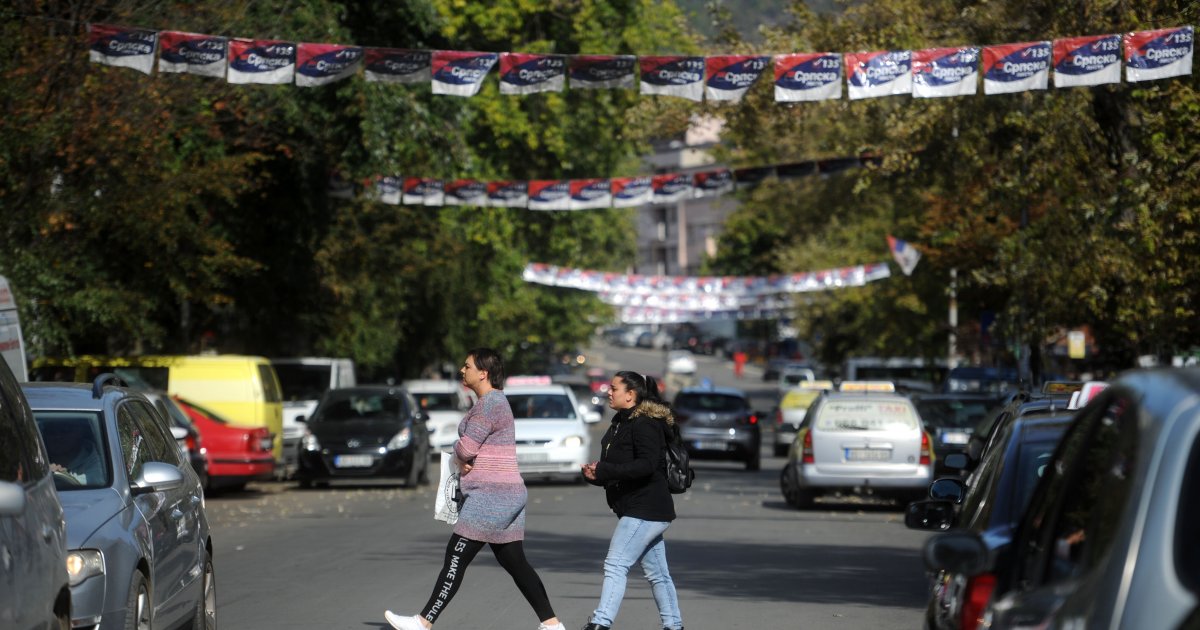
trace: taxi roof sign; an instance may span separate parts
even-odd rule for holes
[[[1108,383],[1101,381],[1091,381],[1083,383],[1081,389],[1073,394],[1067,408],[1073,410],[1080,409],[1090,402],[1095,396],[1108,387]]]
[[[895,393],[895,384],[890,381],[845,381],[839,386],[839,391],[846,392],[878,392]]]
[[[536,386],[549,385],[553,384],[552,379],[549,375],[519,375],[508,377],[505,381],[505,386]]]
[[[814,380],[812,381],[801,381],[793,387],[803,390],[834,390],[834,383],[830,380]]]
[[[1084,382],[1080,381],[1048,381],[1043,384],[1042,393],[1047,394],[1060,394],[1065,395],[1080,391],[1084,387]]]

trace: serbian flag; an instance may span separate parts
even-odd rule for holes
[[[160,55],[158,65],[159,71],[165,73],[187,73],[211,77],[223,78],[226,72],[228,53],[228,39],[224,37],[173,31],[162,31],[159,35]]]
[[[544,92],[560,92],[564,89],[566,70],[566,57],[561,55],[528,54],[522,53],[501,53],[500,58],[500,94],[530,94]]]
[[[487,183],[487,205],[491,207],[526,208],[528,204],[528,183],[524,181],[492,181]]]
[[[426,83],[431,80],[432,51],[369,47],[364,50],[364,76],[367,81],[403,84]]]
[[[1190,26],[1129,33],[1124,36],[1126,79],[1131,82],[1137,82],[1179,76],[1186,76],[1192,73],[1194,29]]]
[[[721,195],[732,191],[734,186],[732,170],[726,169],[719,169],[717,170],[698,172],[694,174],[692,187],[694,196],[698,198],[703,197],[709,197]]]
[[[410,177],[404,180],[402,192],[402,203],[406,205],[417,205],[438,206],[442,205],[444,195],[443,184],[441,179]]]
[[[106,65],[130,68],[150,75],[153,69],[158,38],[158,31],[128,28],[102,24],[88,24],[90,55],[90,62]]]
[[[570,180],[530,180],[528,184],[528,200],[527,207],[531,210],[570,210]]]
[[[799,53],[778,55],[774,57],[775,69],[775,98],[777,102],[818,101],[841,98],[842,93],[842,57],[836,53]]]
[[[887,235],[887,239],[888,245],[897,263],[900,267],[903,273],[907,276],[911,275],[921,256],[920,252],[911,245],[906,242],[891,235]]]
[[[570,89],[632,88],[636,86],[637,66],[637,57],[632,55],[578,55],[569,58]]]
[[[1121,36],[1113,34],[1107,35],[1075,37],[1053,40],[1054,83],[1056,88],[1080,86],[1091,86],[1121,82]]]
[[[389,205],[399,205],[401,201],[401,197],[403,182],[403,178],[392,176],[380,176],[375,178],[374,189],[372,195],[375,199]]]
[[[639,58],[641,76],[640,93],[646,95],[663,95],[676,96],[696,101],[703,101],[704,89],[705,57],[677,56],[647,56]]]
[[[672,203],[691,196],[692,190],[692,174],[669,173],[652,177],[652,203]]]
[[[619,208],[637,207],[651,203],[653,194],[651,177],[630,177],[628,178],[614,178],[610,180],[611,185],[612,207]]]
[[[611,185],[609,179],[582,179],[578,180],[571,180],[569,185],[570,193],[569,207],[573,210],[608,208],[612,205]]]
[[[362,64],[364,52],[361,47],[332,44],[300,43],[297,48],[295,84],[298,86],[307,87],[321,86],[347,78],[356,73]]]
[[[487,183],[472,179],[459,179],[445,182],[444,189],[443,205],[462,205],[487,206]]]
[[[1029,42],[997,45],[982,48],[984,93],[988,95],[1046,89],[1048,85],[1049,70],[1051,57],[1051,43],[1047,41]]]
[[[912,71],[913,77],[912,96],[922,98],[973,95],[977,93],[978,70],[980,51],[979,47],[959,47],[955,48],[938,48],[912,51]]]
[[[770,58],[766,56],[740,55],[716,56],[706,58],[706,95],[709,100],[740,101],[753,83],[757,81],[767,66]]]
[[[469,97],[478,93],[484,79],[498,60],[498,54],[494,53],[451,51],[434,51],[432,57],[432,90],[434,94],[451,95]]]
[[[911,51],[879,51],[872,52],[848,53],[844,55],[844,63],[847,75],[848,95],[851,100],[912,93]]]
[[[229,43],[229,64],[227,81],[232,84],[289,84],[294,80],[296,45],[290,41],[233,39]]]

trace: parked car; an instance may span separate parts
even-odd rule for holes
[[[879,493],[901,498],[906,502],[913,497],[923,497],[933,478],[933,443],[910,398],[896,393],[890,383],[878,387],[879,392],[852,387],[857,383],[843,383],[840,391],[823,393],[811,406],[802,423],[797,440],[781,473],[781,490],[786,502],[797,508],[809,508],[818,494],[832,492]]]
[[[172,427],[172,431],[182,430],[184,434],[181,439],[177,439],[187,460],[200,479],[202,487],[208,488],[208,457],[206,448],[199,430],[189,416],[181,409],[176,401],[164,392],[156,391],[143,391],[142,393],[155,407],[162,417],[168,420],[168,425]]]
[[[688,387],[679,392],[672,403],[682,442],[693,459],[718,459],[743,461],[747,471],[758,471],[761,466],[761,430],[757,413],[753,410],[745,393],[738,389],[723,387],[700,388]]]
[[[591,439],[573,393],[569,387],[559,384],[506,386],[503,391],[512,409],[515,421],[516,454],[520,472],[525,478],[536,477],[551,478],[582,482],[581,466],[589,461]]]
[[[31,383],[23,387],[47,448],[56,483],[65,510],[73,626],[112,630],[189,627],[215,628],[217,614],[212,541],[205,512],[205,498],[198,476],[184,461],[164,421],[147,399],[134,390],[113,385],[120,382],[112,373],[98,376],[93,384]]]
[[[409,488],[429,483],[430,447],[428,439],[427,415],[408,391],[399,386],[371,385],[330,390],[323,396],[312,416],[306,420],[307,432],[302,441],[296,477],[304,489],[316,483],[326,484],[334,480],[401,479]]]
[[[1009,553],[1014,529],[1021,517],[1032,493],[1072,417],[1070,410],[1063,408],[1043,408],[1014,418],[998,428],[993,443],[974,472],[965,481],[948,477],[931,484],[930,494],[936,499],[911,503],[906,512],[906,526],[915,529],[939,531],[951,528],[976,533],[987,546],[989,563],[986,571],[972,576],[946,571],[937,571],[930,583],[930,594],[925,613],[925,627],[931,630],[975,630],[996,581],[996,575]],[[958,453],[949,455],[950,464],[966,465],[966,454]]]
[[[1109,629],[1124,628],[1177,628],[1190,617],[1200,601],[1200,548],[1195,543],[1200,526],[1200,368],[1139,370],[1122,375],[1077,412],[1049,463],[1016,529],[1012,550],[998,574],[995,591],[981,618],[992,628],[1028,627]],[[977,533],[966,531],[941,534],[927,541],[925,555],[928,567],[976,576],[986,570],[988,549]]]
[[[956,393],[954,394],[916,394],[912,398],[923,423],[932,436],[935,455],[935,475],[951,472],[957,475],[957,471],[947,471],[944,466],[947,456],[953,453],[964,453],[977,425],[982,421],[1000,405],[1001,399],[998,395],[978,393]]]
[[[282,396],[282,436],[283,476],[289,478],[295,474],[300,442],[305,432],[305,426],[301,420],[310,416],[326,390],[357,385],[354,361],[347,358],[315,357],[290,357],[269,359],[278,379]]]
[[[458,438],[457,429],[462,419],[473,403],[473,395],[457,380],[443,379],[439,380],[413,380],[405,381],[401,384],[415,399],[419,408],[428,415],[427,425],[431,450],[435,456],[438,452],[451,448]]]
[[[586,376],[570,375],[556,375],[551,378],[551,383],[567,386],[572,392],[578,406],[579,413],[586,424],[593,424],[599,422],[603,419],[603,414],[607,406],[607,395],[603,396],[593,391],[591,383]]]
[[[223,416],[190,400],[176,397],[175,402],[196,426],[204,443],[208,474],[207,490],[241,491],[250,481],[265,481],[273,478],[275,471],[275,458],[271,448],[274,441],[273,436],[263,427],[247,427],[235,425]]]
[[[833,390],[833,381],[821,380],[819,381],[805,381],[787,389],[781,399],[775,414],[775,423],[773,444],[774,454],[777,458],[786,456],[796,437],[809,407],[823,391]]]
[[[6,362],[0,360],[0,517],[0,558],[4,559],[0,577],[0,627],[15,630],[67,629],[71,627],[71,593],[67,565],[67,535],[63,508],[57,491],[49,458],[28,403]]]

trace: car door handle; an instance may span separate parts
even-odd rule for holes
[[[176,520],[183,518],[184,512],[177,508],[174,508],[171,513],[171,517]]]

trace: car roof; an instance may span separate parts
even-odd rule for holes
[[[717,394],[744,398],[748,398],[742,390],[730,387],[714,386],[712,387],[686,387],[680,390],[679,394]]]
[[[847,392],[839,391],[825,391],[822,396],[828,400],[882,401],[897,402],[912,404],[912,399],[906,395],[888,392],[873,392],[851,391]]]
[[[463,385],[458,380],[440,379],[414,379],[403,381],[400,386],[412,392],[455,392],[463,389]]]
[[[103,386],[102,395],[98,398],[93,395],[93,384],[79,383],[31,382],[22,384],[22,389],[31,409],[71,409],[100,410],[104,408],[104,400],[114,398],[123,398],[137,393],[132,390],[113,386]]]
[[[569,386],[562,384],[551,384],[549,385],[513,385],[507,386],[501,391],[507,395],[511,393],[520,394],[562,394],[569,391]]]

